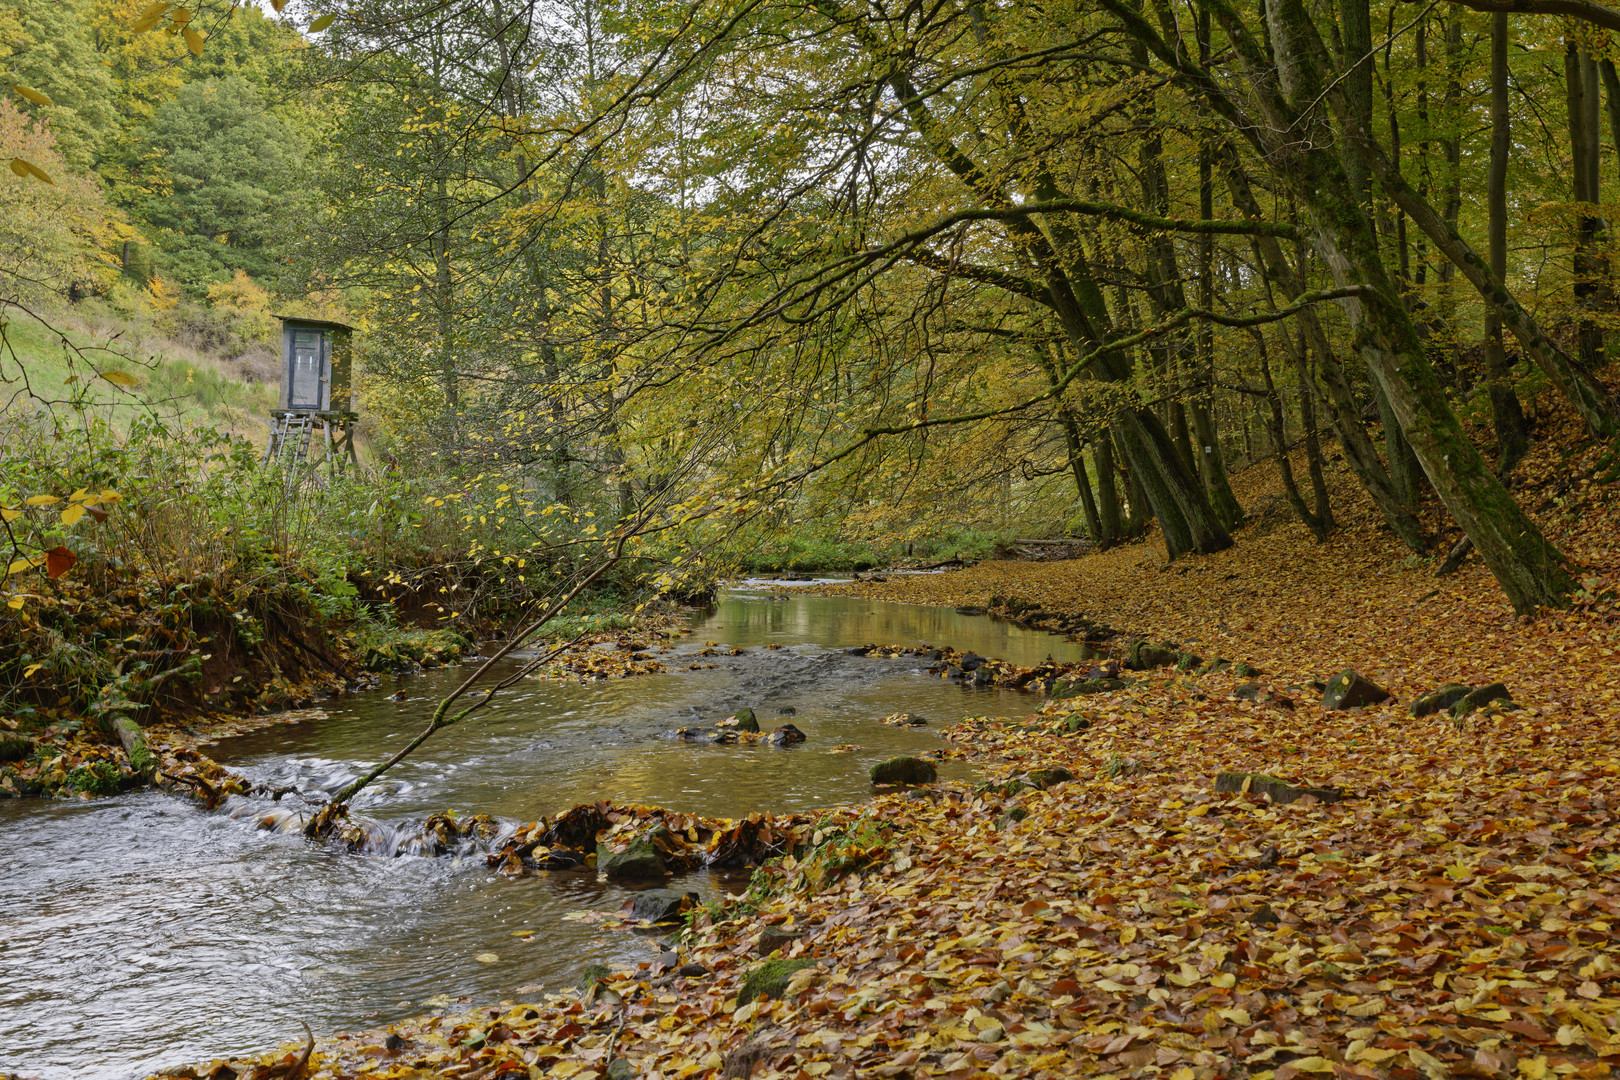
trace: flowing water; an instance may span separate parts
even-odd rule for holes
[[[652,938],[563,918],[570,910],[618,908],[630,893],[580,870],[509,881],[487,872],[480,857],[379,857],[340,853],[252,825],[271,802],[239,798],[217,813],[164,793],[144,792],[102,801],[0,802],[0,1070],[47,1078],[125,1078],[173,1064],[274,1047],[301,1034],[300,1019],[319,1032],[370,1027],[452,1002],[491,1002],[569,985],[587,963],[632,964],[655,955]],[[937,726],[970,715],[1020,713],[1037,701],[1016,691],[965,688],[926,674],[923,660],[852,657],[842,650],[866,643],[947,645],[1025,664],[1080,658],[1081,646],[990,619],[934,608],[843,598],[780,596],[760,586],[730,591],[669,654],[668,673],[592,683],[526,681],[501,696],[497,707],[437,736],[356,801],[354,816],[403,824],[446,809],[524,822],[587,801],[643,802],[716,817],[850,804],[870,796],[865,771],[882,757],[937,747]],[[216,745],[214,757],[253,779],[293,785],[311,796],[333,790],[419,732],[436,700],[472,669],[425,672],[328,705],[329,719],[272,728]],[[809,737],[796,747],[691,745],[668,737],[676,727],[711,723],[744,706],[754,708],[764,730],[788,719]],[[745,876],[698,873],[678,880],[706,897],[742,886]],[[877,719],[900,710],[924,715],[934,728],[892,728]],[[743,655],[695,656],[708,640],[747,650]],[[836,744],[858,744],[858,753],[829,754]]]

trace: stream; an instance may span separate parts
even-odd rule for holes
[[[28,1077],[123,1080],[171,1065],[267,1049],[302,1036],[301,1019],[318,1033],[365,1028],[439,1008],[522,997],[571,985],[587,963],[630,964],[654,957],[657,939],[564,918],[571,910],[618,908],[631,893],[582,871],[499,879],[476,857],[354,856],[253,827],[270,800],[236,799],[216,813],[166,793],[147,791],[107,800],[0,801],[0,1070]],[[355,801],[354,817],[404,824],[444,810],[526,821],[587,801],[641,802],[711,816],[793,812],[868,799],[867,768],[884,757],[938,747],[938,728],[968,715],[1020,714],[1039,704],[1032,693],[960,686],[925,673],[925,660],[856,657],[843,650],[868,643],[949,646],[1023,664],[1082,658],[1083,646],[999,621],[935,608],[840,597],[782,596],[778,583],[748,581],[692,620],[695,631],[660,656],[667,673],[598,682],[525,681],[462,727],[444,730]],[[418,733],[437,699],[473,670],[466,666],[387,680],[379,689],[326,703],[328,719],[268,728],[215,745],[211,755],[237,772],[314,795],[335,789]],[[687,743],[668,737],[675,727],[709,725],[741,707],[755,708],[763,730],[791,720],[809,739],[791,748]],[[748,875],[699,872],[675,880],[706,898],[744,887]],[[930,727],[892,727],[877,720],[896,711],[921,714]],[[708,640],[747,650],[741,655],[696,656]],[[968,777],[968,766],[946,761],[944,776]],[[829,754],[836,744],[858,744],[858,753]]]

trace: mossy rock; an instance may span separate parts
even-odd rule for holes
[[[1203,658],[1196,654],[1188,652],[1181,652],[1177,654],[1175,669],[1179,672],[1191,672],[1201,667],[1204,663]]]
[[[1323,803],[1337,803],[1344,799],[1344,792],[1336,788],[1323,788],[1292,785],[1276,777],[1264,774],[1230,771],[1223,771],[1216,776],[1215,790],[1219,793],[1242,792],[1247,782],[1249,793],[1267,795],[1273,803],[1288,804],[1310,794]]]
[[[1245,662],[1240,661],[1232,665],[1232,673],[1242,678],[1251,679],[1259,676],[1262,672],[1257,668]]]
[[[1465,684],[1448,684],[1420,696],[1413,703],[1411,709],[1412,717],[1422,717],[1451,708],[1468,695],[1472,688]]]
[[[1493,704],[1513,705],[1510,693],[1502,682],[1496,682],[1472,690],[1449,706],[1449,711],[1452,716],[1463,716]]]
[[[1058,784],[1074,780],[1074,774],[1066,768],[1060,767],[1052,767],[1043,769],[1032,770],[1027,775],[1029,782],[1044,791]]]
[[[1178,661],[1178,651],[1174,645],[1166,642],[1156,646],[1145,639],[1137,639],[1131,643],[1127,651],[1126,666],[1132,670],[1143,671],[1175,665]]]
[[[1016,823],[1025,819],[1028,815],[1028,810],[1024,807],[1016,806],[1011,808],[997,820],[996,826],[998,830],[1004,830]]]
[[[770,960],[751,970],[745,977],[738,993],[737,1002],[739,1006],[764,998],[779,999],[794,975],[800,971],[815,965],[816,961],[810,958]]]
[[[1048,695],[1050,700],[1056,701],[1071,698],[1115,691],[1124,689],[1129,685],[1125,680],[1117,678],[1100,678],[1096,679],[1059,679],[1054,681]]]
[[[1218,656],[1205,662],[1199,669],[1199,674],[1212,674],[1230,670],[1234,664],[1228,659]]]
[[[1386,690],[1350,669],[1346,669],[1333,677],[1323,688],[1323,708],[1330,710],[1344,710],[1369,705],[1374,705],[1389,700],[1392,695]]]
[[[606,845],[597,845],[597,868],[611,880],[639,880],[660,879],[665,875],[666,869],[663,859],[655,846],[645,838],[631,841],[624,851],[616,852]]]
[[[7,763],[27,760],[34,753],[35,745],[33,740],[22,736],[10,735],[0,736],[0,763]]]
[[[1021,792],[1034,789],[1034,785],[1017,778],[998,783],[987,781],[981,782],[974,787],[974,793],[982,795],[991,794],[1006,798],[1011,797]]]
[[[869,771],[870,783],[875,784],[931,784],[937,780],[937,769],[932,762],[919,758],[907,756],[898,756],[874,764]]]
[[[1092,726],[1090,719],[1086,717],[1077,715],[1071,715],[1061,720],[1055,727],[1055,732],[1061,734],[1073,734],[1087,730]]]
[[[746,732],[759,733],[760,727],[753,708],[744,708],[736,711],[734,715],[736,720],[735,729],[740,732]]]

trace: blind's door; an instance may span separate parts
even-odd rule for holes
[[[322,383],[322,335],[319,331],[295,330],[293,334],[292,365],[290,377],[289,409],[319,409],[322,405],[321,397]]]

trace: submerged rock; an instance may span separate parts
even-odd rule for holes
[[[937,769],[933,763],[916,757],[898,756],[874,764],[869,771],[870,783],[875,784],[931,784],[937,780]]]
[[[700,899],[698,893],[673,889],[651,889],[636,894],[632,901],[632,917],[652,923],[673,922],[695,907]]]
[[[774,730],[769,737],[770,744],[778,746],[787,746],[805,742],[807,738],[803,732],[794,725],[790,723],[781,725]]]

